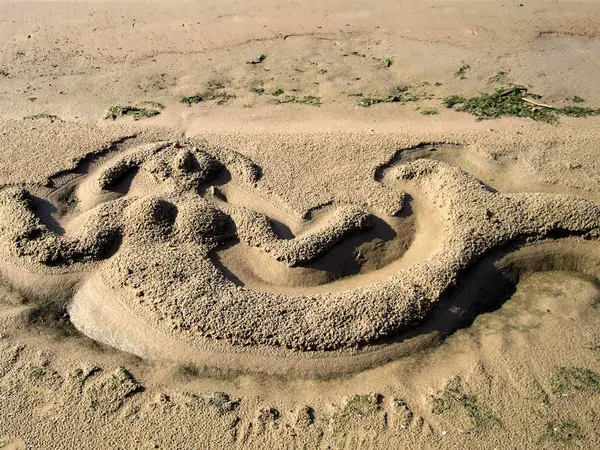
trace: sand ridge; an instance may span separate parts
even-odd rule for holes
[[[307,350],[330,350],[352,348],[392,336],[423,320],[463,271],[489,250],[516,240],[572,236],[596,237],[600,224],[600,206],[590,201],[567,196],[543,194],[504,194],[493,192],[479,181],[458,168],[437,161],[422,159],[386,168],[382,182],[398,192],[400,200],[411,189],[434,206],[445,229],[433,254],[383,279],[352,288],[311,295],[294,295],[250,290],[234,282],[212,262],[211,253],[228,240],[256,248],[292,267],[315,261],[349,234],[356,234],[372,226],[371,213],[357,206],[329,205],[330,213],[324,224],[291,239],[281,239],[272,227],[269,217],[245,207],[227,205],[226,197],[209,183],[232,184],[260,191],[260,168],[239,153],[215,149],[192,142],[147,144],[109,161],[91,174],[89,183],[83,182],[74,192],[82,197],[81,204],[96,205],[67,222],[69,232],[61,236],[43,224],[35,214],[31,196],[24,189],[2,191],[3,217],[18,217],[2,224],[2,244],[18,259],[29,261],[29,267],[63,268],[88,262],[105,260],[98,268],[101,278],[122,303],[168,334],[177,335],[192,345],[212,338],[240,345],[261,345]],[[75,294],[75,302],[86,302],[82,295]],[[415,210],[417,220],[427,223]],[[99,201],[106,194],[110,200]]]

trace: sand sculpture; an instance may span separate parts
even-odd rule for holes
[[[511,242],[570,236],[596,239],[600,230],[600,204],[570,196],[543,194],[506,194],[493,191],[461,169],[432,159],[381,166],[376,178],[397,193],[397,197],[379,198],[371,204],[330,204],[305,214],[302,233],[294,237],[285,226],[253,206],[271,195],[261,187],[261,168],[240,153],[211,147],[200,142],[187,141],[179,143],[168,142],[142,146],[106,161],[70,187],[77,198],[76,210],[54,223],[40,211],[40,201],[25,188],[9,188],[0,192],[0,240],[7,262],[19,268],[16,272],[33,273],[49,277],[78,276],[72,311],[78,327],[87,332],[85,308],[90,295],[101,309],[108,295],[148,327],[194,346],[210,340],[240,346],[261,346],[305,350],[335,350],[355,348],[392,336],[424,320],[463,271],[490,250]],[[391,237],[353,250],[348,273],[336,272],[334,260],[330,265],[319,263],[331,252],[354,237],[388,224],[395,230]],[[93,325],[92,336],[120,347],[117,339]],[[402,216],[402,206],[410,197],[414,203],[412,213]],[[126,349],[143,349],[143,345],[131,341],[121,346]],[[382,263],[369,266],[368,259],[374,254]],[[252,272],[266,274],[253,285]],[[229,196],[243,199],[232,203]],[[15,278],[15,270],[5,275]]]

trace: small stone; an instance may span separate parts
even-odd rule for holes
[[[133,270],[127,266],[124,269],[124,271],[126,275],[130,275],[133,274]]]
[[[448,433],[449,432],[445,430],[443,431],[442,432],[442,436],[446,436]]]

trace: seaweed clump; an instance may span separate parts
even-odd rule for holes
[[[548,123],[556,123],[560,115],[575,117],[600,116],[600,109],[587,107],[569,106],[558,108],[536,102],[542,97],[529,92],[527,88],[520,86],[514,86],[507,89],[497,89],[491,93],[485,93],[469,98],[458,95],[447,96],[443,100],[444,105],[457,111],[470,113],[477,116],[477,120],[492,119],[503,117],[527,117],[537,121]]]
[[[273,99],[274,104],[284,104],[288,103],[301,104],[313,106],[321,106],[321,101],[320,97],[312,96],[305,96],[299,97],[287,95],[286,96],[280,97]]]
[[[189,105],[187,106],[191,106],[192,103],[199,103],[203,101],[203,96],[199,94],[189,96],[185,96],[181,98],[180,103],[183,103]]]
[[[121,106],[117,105],[115,106],[111,106],[106,112],[104,118],[114,120],[119,117],[126,116],[131,116],[135,120],[140,120],[138,119],[153,117],[160,114],[159,110],[140,107],[132,106]]]

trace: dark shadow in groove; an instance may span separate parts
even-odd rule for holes
[[[389,245],[397,236],[397,232],[387,223],[374,215],[374,226],[369,230],[347,236],[319,258],[305,265],[307,267],[321,271],[325,271],[334,274],[337,278],[341,278],[358,274],[362,270],[363,263],[357,259],[357,250],[362,245],[377,240],[381,241],[385,245]]]
[[[223,275],[225,278],[237,286],[243,287],[246,284],[241,280],[226,267],[223,263],[217,250],[213,250],[210,256],[212,262]],[[220,246],[218,250],[225,250],[239,244],[239,240],[235,239],[227,242]]]
[[[123,195],[127,194],[131,188],[132,183],[135,177],[139,171],[139,166],[133,166],[126,171],[120,178],[120,179],[113,184],[106,188],[106,191],[111,192],[117,193]]]
[[[285,224],[275,219],[270,217],[269,219],[273,230],[277,236],[279,238],[283,240],[290,240],[295,238],[295,236],[289,227]]]
[[[227,184],[232,181],[232,177],[231,173],[228,169],[223,166],[223,167],[218,173],[215,177],[202,183],[197,186],[196,191],[200,196],[204,196],[211,187],[223,186]]]
[[[406,229],[402,236],[398,237],[398,232],[382,219],[374,217],[374,226],[370,230],[354,233],[347,236],[335,245],[319,258],[307,264],[300,265],[289,269],[290,271],[306,269],[312,269],[316,272],[325,272],[330,275],[330,282],[361,273],[377,270],[401,258],[409,247],[414,235],[414,227],[412,222],[406,224]],[[212,261],[225,277],[238,286],[244,286],[245,282],[233,273],[222,260],[220,254],[223,251],[240,244],[238,239],[225,242],[209,254]],[[394,218],[399,230],[403,228],[400,224],[408,218]],[[358,257],[359,249],[366,257],[363,261]],[[404,214],[409,217],[411,213],[409,206]],[[273,264],[285,264],[276,261],[273,257]]]
[[[302,217],[303,220],[311,220],[315,214],[316,213],[320,210],[327,207],[332,205],[333,204],[333,200],[329,200],[325,202],[324,202],[313,207],[312,207],[305,212]]]
[[[108,239],[107,237],[107,242],[103,250],[99,255],[96,261],[105,260],[110,258],[115,255],[120,248],[122,244],[123,237],[121,232],[114,232]]]
[[[600,287],[600,281],[596,276],[584,272],[578,264],[576,257],[571,258],[563,252],[553,255],[532,253],[521,259],[511,259],[509,255],[525,247],[525,240],[510,244],[491,252],[460,273],[456,284],[444,293],[432,311],[424,318],[422,323],[402,333],[379,340],[369,344],[389,344],[402,342],[409,339],[434,333],[438,335],[439,343],[459,329],[471,326],[477,317],[481,314],[498,310],[512,297],[521,278],[532,273],[557,270],[576,273],[580,276],[588,278]],[[557,239],[567,236],[566,231],[558,231],[548,238]]]
[[[65,231],[64,229],[55,218],[55,215],[59,212],[56,206],[50,202],[44,199],[38,197],[32,196],[33,204],[33,211],[36,217],[51,231],[59,235],[64,235]]]
[[[460,144],[445,142],[424,142],[411,147],[399,149],[395,152],[389,160],[384,163],[379,165],[375,168],[374,175],[375,181],[382,181],[385,175],[386,171],[395,165],[401,162],[410,162],[418,159],[422,159],[426,153],[436,151],[439,149],[446,148],[461,149],[465,147]],[[411,158],[409,157],[412,153],[416,153],[415,157]]]
[[[55,187],[55,182],[60,178],[71,174],[82,175],[88,173],[92,165],[99,160],[111,153],[118,151],[122,145],[137,138],[137,134],[132,134],[121,138],[112,142],[108,145],[84,156],[79,160],[75,168],[63,170],[57,172],[48,178],[47,187]]]
[[[227,168],[223,167],[216,177],[201,184],[197,187],[196,191],[200,196],[205,197],[210,188],[217,188],[225,185],[232,181],[232,177],[231,173]],[[285,224],[271,217],[269,217],[273,230],[278,237],[285,240],[293,239],[295,236],[289,227]],[[218,191],[215,195],[221,200],[228,203],[228,199],[219,192]],[[251,209],[250,205],[245,208]]]
[[[62,252],[63,248],[61,247],[57,253],[53,255],[53,259],[44,263],[47,267],[68,267],[76,263],[85,263],[90,261],[91,253],[81,252],[75,253],[67,251],[66,254]],[[97,253],[93,259],[93,261],[100,261],[108,259],[116,254],[122,243],[122,237],[121,232],[115,232],[105,237],[106,242],[101,250]]]

